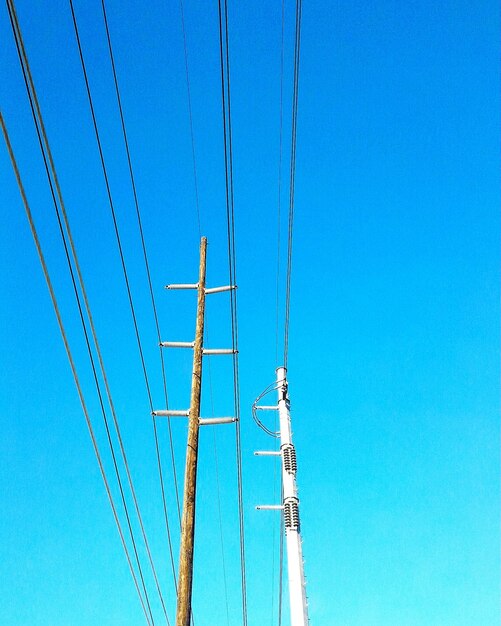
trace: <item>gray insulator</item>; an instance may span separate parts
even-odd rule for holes
[[[295,449],[293,444],[287,444],[282,447],[282,452],[283,458],[284,468],[288,473],[295,474],[297,470],[297,465],[296,454]]]
[[[298,500],[295,498],[289,498],[284,504],[284,522],[286,530],[290,530],[299,531],[300,527],[299,513]]]

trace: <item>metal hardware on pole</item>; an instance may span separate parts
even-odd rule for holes
[[[256,456],[281,456],[281,451],[255,451],[254,454]]]
[[[200,426],[209,425],[225,424],[237,422],[235,417],[222,417],[216,418],[218,417],[214,418],[201,418],[199,421]]]
[[[164,341],[159,343],[159,345],[164,348],[190,348],[190,349],[194,348],[195,344],[195,342],[176,342]]]
[[[191,284],[170,284],[165,286],[165,289],[172,290],[191,290],[189,289],[197,290],[198,288],[198,284],[193,284],[189,283]]]
[[[284,510],[284,505],[257,505],[255,508],[258,510]]]

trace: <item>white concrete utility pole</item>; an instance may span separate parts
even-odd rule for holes
[[[282,505],[260,505],[256,509],[274,509],[283,510],[286,539],[286,544],[290,606],[290,626],[308,626],[309,622],[305,587],[304,564],[302,553],[302,542],[300,532],[299,501],[297,494],[296,475],[297,467],[296,454],[292,439],[290,412],[290,403],[288,395],[287,371],[285,367],[279,367],[276,371],[276,383],[275,387],[278,393],[278,406],[254,406],[254,410],[279,410],[279,433],[274,433],[280,437],[280,452],[255,452],[259,456],[280,455],[282,460],[282,471],[283,501]]]

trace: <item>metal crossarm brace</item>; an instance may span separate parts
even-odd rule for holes
[[[199,287],[198,283],[194,284],[183,283],[181,284],[170,284],[165,286],[166,289],[171,290],[195,290]],[[210,288],[205,288],[204,292],[206,295],[231,291],[237,289],[237,285],[229,285],[225,286]]]
[[[256,508],[256,510],[284,510],[284,505],[258,505],[254,508]]]
[[[254,454],[256,456],[281,456],[281,451],[255,451]]]

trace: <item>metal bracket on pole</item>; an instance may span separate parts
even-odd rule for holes
[[[230,291],[237,289],[237,285],[228,285],[230,286],[226,286],[211,288],[207,288],[205,289],[205,293],[206,295],[216,293],[220,293]]]
[[[172,342],[166,341],[164,342],[160,342],[160,346],[164,348],[194,348],[194,342]]]
[[[237,422],[235,417],[221,417],[219,418],[200,418],[199,421],[200,426],[207,425],[209,425],[224,424]]]
[[[284,505],[258,505],[254,508],[256,508],[256,510],[282,510],[284,509]]]
[[[165,286],[165,289],[174,290],[181,290],[198,289],[198,283],[196,284],[170,284]]]
[[[255,451],[254,454],[256,456],[280,456],[282,455],[281,451]]]
[[[162,417],[188,417],[189,415],[189,410],[159,410],[151,412],[153,416]]]
[[[203,348],[202,353],[204,356],[207,355],[223,355],[236,354],[238,350],[230,349],[209,349]]]
[[[272,406],[260,405],[262,406],[256,405],[255,408],[257,410],[277,410],[280,408],[277,406]]]
[[[165,289],[172,290],[195,290],[199,287],[198,283],[194,284],[190,283],[183,283],[179,284],[170,284],[165,286]],[[204,291],[206,295],[210,294],[226,292],[231,291],[237,289],[237,285],[229,285],[227,286],[223,286],[211,288],[205,288]]]

